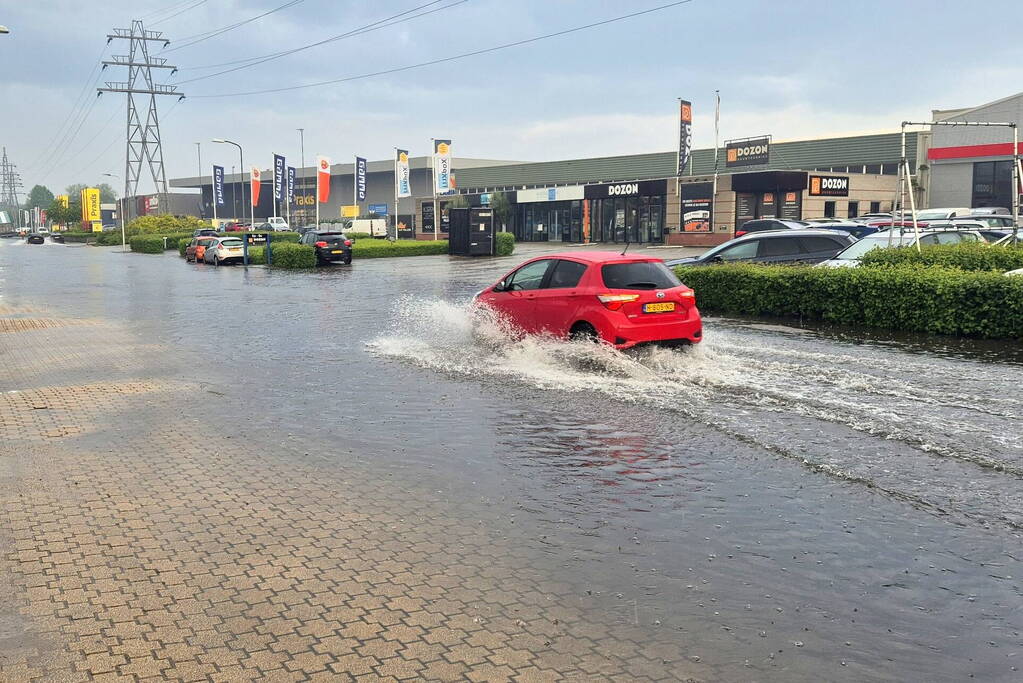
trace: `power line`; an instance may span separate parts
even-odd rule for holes
[[[173,3],[169,6],[158,9],[146,14],[141,17],[142,20],[147,21],[156,17],[159,15],[172,12],[182,7],[195,1],[196,0],[182,0],[181,2]]]
[[[211,78],[254,66],[331,42],[394,25],[398,23],[463,4],[469,0],[457,0],[448,5],[409,17],[407,15],[444,1],[445,0],[434,0],[425,4],[338,35],[296,48],[280,52],[239,61],[250,62],[239,66],[215,73],[180,81],[180,84]],[[195,68],[207,68],[205,67],[191,67]]]
[[[213,95],[192,95],[193,98],[210,98],[237,97],[291,91],[358,80],[416,69],[498,51],[569,34],[584,30],[601,26],[674,7],[690,3],[693,0],[680,0],[667,4],[547,34],[439,59],[364,74],[301,85],[254,91],[228,93]]]
[[[304,1],[305,0],[291,0],[291,1],[253,17],[224,27],[184,38],[178,40],[176,46],[162,51],[167,53],[188,47],[217,36],[281,10],[289,8]]]
[[[155,25],[167,21],[208,2],[208,0],[198,0],[193,4],[170,15],[149,23],[151,25]]]

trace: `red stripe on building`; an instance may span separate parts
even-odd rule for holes
[[[988,144],[935,148],[929,148],[927,156],[932,160],[966,158],[977,157],[1011,156],[1013,152],[1013,143],[1000,143],[998,144]],[[1023,142],[1019,147],[1023,151]]]

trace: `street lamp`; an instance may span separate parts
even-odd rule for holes
[[[245,195],[244,176],[244,162],[242,146],[236,142],[224,139],[217,138],[212,140],[213,143],[230,144],[235,146],[238,148],[240,157],[240,168],[243,180],[242,181],[242,199],[244,204]],[[255,229],[254,214],[254,206],[251,206],[252,202],[250,200],[250,230]]]
[[[123,252],[127,251],[126,244],[126,237],[125,222],[126,218],[125,214],[126,208],[126,201],[122,206],[122,201],[127,199],[123,197],[118,200],[118,206],[120,217],[122,240],[122,250]],[[102,173],[103,176],[121,179],[118,175],[110,173]]]

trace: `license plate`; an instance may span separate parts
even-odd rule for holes
[[[242,251],[242,249],[238,248],[232,248],[228,250],[230,254],[231,253],[241,253]]]
[[[671,312],[675,310],[675,302],[660,302],[658,303],[648,303],[643,305],[643,312],[648,313]]]
[[[342,254],[343,252],[343,250],[332,250],[331,253],[334,254]]]

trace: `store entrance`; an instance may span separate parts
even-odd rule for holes
[[[663,230],[665,214],[665,196],[626,197],[591,200],[590,212],[591,222],[590,228],[591,240],[595,242],[630,243],[663,243]]]
[[[519,219],[515,227],[516,239],[523,241],[580,242],[582,233],[581,218],[581,201],[559,201],[557,202],[537,202],[518,205]]]

